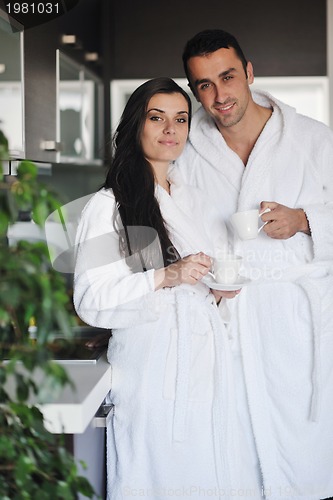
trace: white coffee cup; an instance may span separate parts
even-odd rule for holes
[[[216,256],[213,260],[213,274],[215,279],[218,283],[229,284],[235,283],[239,275],[239,271],[242,263],[242,257],[234,254],[227,253]]]
[[[243,240],[247,240],[256,238],[261,230],[267,223],[267,221],[259,227],[258,225],[259,219],[263,214],[268,212],[271,210],[268,208],[260,213],[258,209],[251,210],[238,212],[234,213],[231,217],[231,221],[233,225],[236,230],[239,237]]]

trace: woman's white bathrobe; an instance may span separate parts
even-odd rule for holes
[[[203,189],[220,212],[228,227],[229,239],[234,241],[234,251],[245,258],[243,273],[253,280],[230,305],[234,309],[228,333],[234,338],[234,355],[238,355],[243,367],[253,430],[267,498],[281,499],[300,498],[307,500],[333,496],[333,287],[332,270],[333,248],[333,132],[323,124],[295,112],[294,108],[281,103],[265,92],[253,92],[255,101],[264,106],[273,108],[273,113],[254,146],[245,169],[240,157],[229,148],[211,119],[200,109],[193,118],[189,142],[177,164],[187,182]],[[303,208],[309,221],[311,236],[300,233],[286,240],[271,239],[262,230],[257,239],[242,242],[235,236],[229,221],[231,214],[237,211],[259,208],[260,201],[274,201],[292,208]]]
[[[94,326],[113,329],[108,351],[108,358],[112,366],[112,380],[111,399],[115,406],[114,422],[108,429],[108,498],[114,500],[136,497],[151,498],[155,500],[176,497],[198,499],[208,496],[224,499],[238,497],[260,498],[261,486],[254,446],[249,430],[249,415],[246,419],[245,393],[233,368],[229,340],[216,303],[208,287],[201,283],[154,291],[154,270],[132,274],[118,252],[118,240],[113,224],[115,201],[111,191],[101,190],[90,200],[83,212],[77,235],[78,248],[74,290],[74,303],[79,316],[87,323]],[[156,195],[173,242],[182,257],[202,251],[210,255],[225,247],[227,241],[225,225],[219,222],[199,190],[179,184],[175,171],[171,181],[171,197],[160,187],[156,186]]]

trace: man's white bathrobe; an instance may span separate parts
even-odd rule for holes
[[[230,305],[233,309],[228,333],[234,340],[234,352],[243,366],[251,420],[267,498],[278,499],[302,498],[308,500],[333,496],[333,289],[332,270],[333,248],[333,133],[328,127],[307,117],[297,114],[293,108],[278,101],[265,92],[254,92],[254,100],[262,105],[273,108],[273,113],[255,144],[245,169],[240,157],[229,148],[213,122],[201,107],[193,118],[189,142],[177,165],[187,182],[203,189],[226,222],[235,253],[244,256],[243,274],[253,280]],[[229,221],[231,214],[237,211],[259,208],[260,201],[274,201],[292,208],[303,208],[309,221],[311,236],[300,233],[286,240],[271,239],[262,230],[255,240],[240,241],[234,233]]]
[[[74,303],[79,316],[87,323],[94,326],[113,329],[108,351],[108,358],[112,366],[112,386],[110,397],[115,406],[114,422],[108,429],[108,498],[114,500],[136,497],[151,498],[155,500],[176,497],[198,499],[208,496],[223,499],[238,497],[261,498],[260,473],[251,435],[249,416],[246,412],[246,396],[239,377],[233,369],[229,338],[212,294],[207,286],[200,282],[196,286],[185,285],[154,291],[154,270],[132,273],[119,253],[117,236],[114,230],[115,201],[111,190],[102,190],[92,197],[83,212],[77,234],[78,248],[74,287]],[[199,190],[178,183],[176,170],[171,178],[171,196],[162,187],[156,186],[156,196],[173,242],[182,257],[201,251],[211,255],[225,248],[227,242],[225,225],[218,220]]]

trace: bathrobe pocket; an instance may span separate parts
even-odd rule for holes
[[[188,401],[207,401],[212,400],[213,396],[214,374],[214,340],[212,330],[200,331],[192,328],[189,337],[188,347],[184,355],[186,356],[189,362],[188,387]],[[163,393],[164,399],[175,400],[176,385],[180,370],[188,369],[183,366],[178,366],[179,355],[178,332],[178,328],[172,328],[169,332],[170,337],[165,369]]]

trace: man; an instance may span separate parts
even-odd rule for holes
[[[202,106],[193,117],[189,141],[185,151],[177,163],[188,182],[202,188],[216,206],[228,227],[230,243],[235,253],[244,256],[243,274],[252,280],[228,306],[233,309],[229,325],[230,341],[234,343],[235,362],[241,369],[237,377],[243,377],[247,401],[238,410],[250,417],[254,442],[262,476],[263,495],[268,498],[313,500],[333,496],[333,276],[333,132],[323,124],[296,113],[295,109],[281,102],[264,92],[251,92],[250,86],[254,79],[253,66],[246,59],[236,39],[222,30],[206,30],[193,37],[186,45],[183,55],[184,68],[192,91]],[[271,210],[261,217],[267,223],[256,239],[241,241],[234,232],[229,220],[232,213],[257,208]]]

